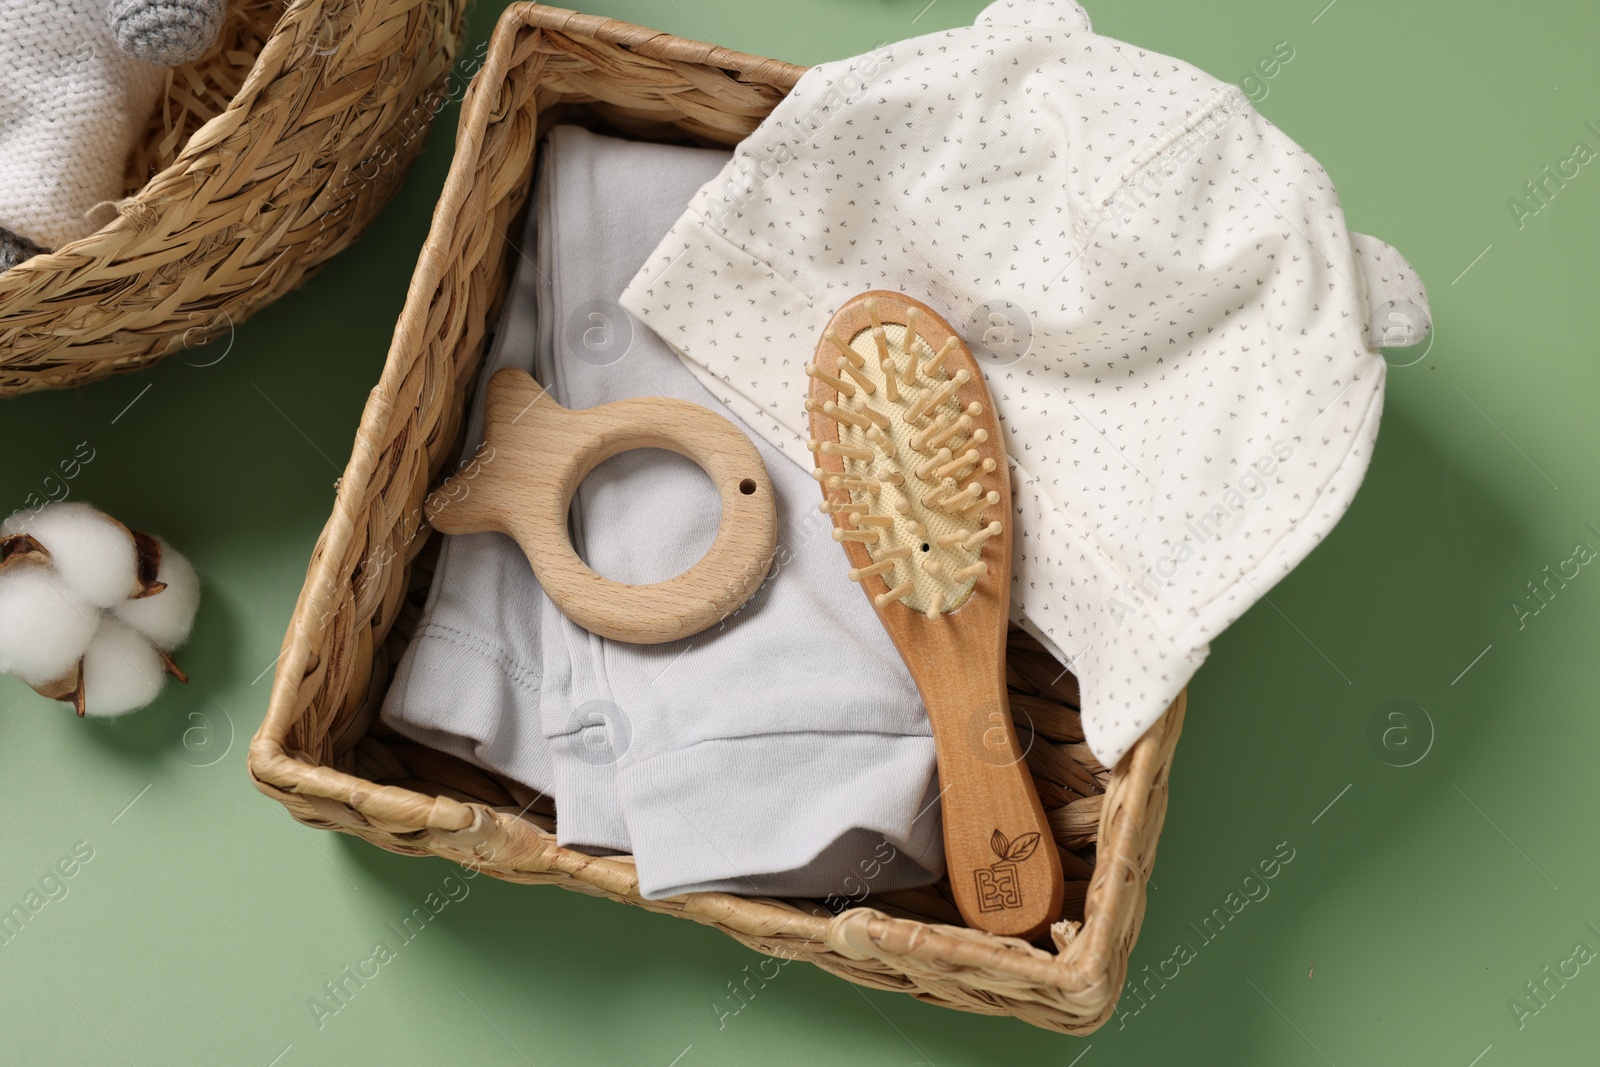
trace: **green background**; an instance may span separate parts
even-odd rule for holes
[[[1282,41],[1294,49],[1257,105],[1332,173],[1351,225],[1399,247],[1428,282],[1437,330],[1426,356],[1396,349],[1379,449],[1353,510],[1323,546],[1218,642],[1195,682],[1134,972],[1165,960],[1181,940],[1196,951],[1177,977],[1086,1040],[858,989],[805,964],[787,967],[734,1016],[727,986],[761,958],[709,929],[566,892],[479,879],[320,1028],[307,1002],[458,869],[299,826],[246,782],[244,751],[265,707],[272,664],[369,388],[376,380],[453,143],[455,108],[442,112],[423,158],[375,229],[302,289],[221,339],[142,374],[0,403],[0,508],[18,507],[86,440],[95,453],[70,492],[175,542],[199,567],[207,593],[184,662],[195,681],[124,721],[82,722],[8,678],[0,683],[0,911],[18,902],[80,841],[94,856],[0,954],[0,1062],[55,1065],[572,1064],[1146,1064],[1544,1064],[1594,1062],[1600,966],[1587,966],[1540,1004],[1523,989],[1587,944],[1600,951],[1595,773],[1600,730],[1593,708],[1600,575],[1585,567],[1535,615],[1511,606],[1581,541],[1600,551],[1594,326],[1600,163],[1588,164],[1520,226],[1506,203],[1581,140],[1600,150],[1599,13],[1589,4],[1516,5],[1509,0],[1087,3],[1097,29],[1239,82]],[[973,20],[977,0],[795,0],[779,5],[699,0],[608,0],[591,11],[806,64]],[[1284,841],[1295,858],[1213,942],[1194,928]],[[463,56],[490,32],[500,4],[479,0]]]

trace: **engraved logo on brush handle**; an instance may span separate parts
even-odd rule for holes
[[[974,875],[980,911],[985,912],[1001,911],[1019,908],[1023,905],[1023,892],[1018,866],[1034,854],[1042,836],[1037,832],[1024,833],[1012,841],[997,827],[990,837],[990,848],[998,858],[990,867],[974,869]]]

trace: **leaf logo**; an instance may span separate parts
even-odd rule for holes
[[[1020,862],[1030,857],[1036,849],[1040,840],[1040,834],[1036,832],[1027,833],[1014,840],[1009,840],[1003,832],[996,828],[991,837],[990,842],[991,849],[998,858],[997,862]]]

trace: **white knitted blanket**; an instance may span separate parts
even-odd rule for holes
[[[85,214],[99,202],[120,198],[127,158],[165,83],[163,67],[134,58],[119,48],[107,23],[108,0],[0,0],[0,143],[0,225],[51,249],[94,231]]]

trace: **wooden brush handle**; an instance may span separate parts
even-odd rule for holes
[[[958,665],[948,670],[925,670],[915,675],[935,737],[942,800],[943,836],[948,879],[958,908],[970,927],[1030,940],[1040,937],[1060,915],[1065,884],[1059,853],[1015,732],[1004,677],[994,666],[1003,663],[1004,647],[975,654],[970,633],[954,628],[922,627],[918,637],[928,661]]]
[[[765,580],[775,554],[776,497],[760,453],[735,425],[705,407],[670,398],[632,398],[574,412],[558,404],[527,372],[504,368],[491,378],[485,412],[485,443],[478,459],[445,481],[425,504],[433,527],[449,534],[497,531],[509,534],[524,551],[543,590],[568,618],[591,632],[618,641],[649,644],[677,640],[699,632],[736,612]],[[678,577],[648,585],[630,585],[602,577],[586,565],[573,548],[568,535],[569,507],[580,483],[597,465],[621,452],[643,448],[664,448],[692,459],[710,476],[722,499],[722,519],[713,544],[702,559]]]

